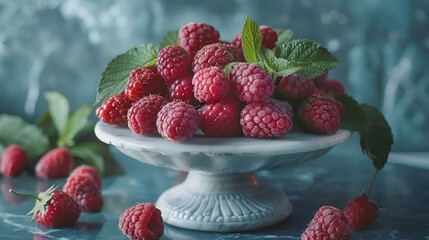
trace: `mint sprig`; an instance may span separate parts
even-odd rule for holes
[[[109,98],[124,91],[130,72],[134,69],[138,67],[156,65],[156,61],[158,50],[153,44],[144,44],[131,49],[124,53],[117,56],[110,61],[101,75],[97,89],[97,96],[95,104],[99,104],[105,101]]]
[[[264,58],[262,52],[262,34],[260,30],[258,25],[251,19],[248,17],[246,17],[245,22],[243,26],[242,33],[242,44],[243,54],[246,61],[251,63],[255,63],[262,60]]]

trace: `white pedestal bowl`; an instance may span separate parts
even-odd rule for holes
[[[179,144],[167,141],[157,134],[149,136],[136,135],[126,127],[118,127],[99,122],[95,126],[96,136],[105,143],[113,145],[125,154],[147,164],[179,170],[189,171],[187,178],[181,183],[165,191],[156,202],[156,206],[161,210],[164,221],[169,224],[179,227],[193,230],[223,232],[241,231],[255,229],[275,224],[288,217],[292,211],[292,205],[285,194],[259,182],[256,176],[255,171],[295,165],[318,157],[326,153],[333,147],[349,138],[351,131],[339,130],[334,134],[328,136],[316,135],[300,132],[292,132],[280,139],[253,139],[244,137],[222,138],[212,138],[199,133],[188,141]]]

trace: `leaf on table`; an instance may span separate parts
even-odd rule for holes
[[[0,114],[0,143],[5,147],[11,144],[18,144],[24,148],[28,153],[31,158],[36,157],[42,154],[48,150],[50,146],[48,137],[36,126],[25,121],[21,117],[4,114]]]
[[[162,49],[168,46],[173,45],[177,45],[178,39],[179,30],[175,29],[176,30],[171,30],[167,32],[165,36],[163,38],[160,44],[160,49]]]
[[[84,128],[87,126],[89,119],[88,120],[90,112],[91,114],[92,107],[88,105],[83,105],[80,107],[71,114],[68,120],[65,128],[63,132],[62,131],[58,140],[58,145],[61,146],[70,146],[74,145],[74,139],[77,134]]]
[[[48,102],[48,110],[51,117],[53,123],[57,130],[58,134],[61,134],[64,130],[66,126],[69,114],[69,103],[67,99],[61,94],[57,92],[46,92],[44,95],[46,99]]]
[[[101,145],[101,143],[95,143],[85,142],[83,143],[79,143],[69,148],[70,152],[73,156],[78,158],[84,163],[95,167],[101,175],[104,175],[105,169],[105,165],[103,157],[103,152],[102,148],[97,145]]]
[[[117,56],[110,61],[101,75],[101,79],[99,81],[97,89],[97,95],[96,104],[102,103],[111,97],[124,91],[130,72],[134,69],[138,67],[149,66],[156,65],[156,61],[158,50],[153,44],[143,44],[139,46],[131,49],[124,53]]]

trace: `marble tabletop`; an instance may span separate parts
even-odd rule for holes
[[[1,194],[0,203],[0,239],[126,239],[117,226],[119,216],[124,209],[140,202],[155,202],[161,193],[184,179],[186,173],[145,164],[128,157],[112,147],[112,151],[125,171],[124,175],[103,178],[103,195],[105,205],[101,213],[94,214],[84,213],[75,228],[47,228],[30,221],[30,217],[24,215],[33,207],[33,200],[14,197],[8,193],[9,187],[20,191],[35,192],[54,184],[64,185],[65,180],[40,181],[32,177],[6,178],[0,177]],[[212,239],[216,240],[235,239],[300,239],[300,235],[318,208],[324,205],[329,205],[342,208],[349,199],[366,187],[373,171],[371,161],[361,153],[357,137],[353,137],[337,146],[325,155],[314,160],[291,167],[257,172],[260,180],[287,194],[295,209],[290,217],[276,225],[253,231],[228,233],[201,232],[181,229],[166,224],[163,239]],[[380,173],[371,196],[384,208],[377,221],[366,229],[357,232],[354,239],[429,239],[429,170],[414,164],[407,165],[407,154],[391,154],[395,160],[387,164]],[[429,154],[419,154],[420,159],[429,159]],[[411,162],[415,162],[416,156],[414,154]]]

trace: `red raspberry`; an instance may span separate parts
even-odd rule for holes
[[[244,135],[249,137],[256,138],[277,138],[283,136],[292,130],[293,126],[292,120],[287,114],[283,114],[270,104],[267,102],[254,102],[246,105],[241,112],[240,124],[241,124]]]
[[[214,102],[219,100],[225,97],[229,93],[231,86],[229,79],[220,68],[216,67],[210,67],[202,69],[195,73],[192,80],[192,84],[194,85],[194,95],[196,99],[203,103],[208,102]]]
[[[334,79],[330,80],[327,80],[322,82],[319,86],[319,88],[323,90],[329,95],[335,97],[341,96],[341,95],[345,94],[345,89],[343,84],[341,81]]]
[[[40,224],[49,227],[71,226],[75,225],[80,215],[79,205],[69,196],[62,191],[56,189],[56,186],[51,186],[48,190],[39,193],[37,197],[30,194],[26,194],[14,192],[11,188],[9,191],[17,195],[24,196],[31,196],[37,200],[34,207],[27,215],[33,215],[33,219]]]
[[[197,112],[192,105],[181,101],[176,101],[168,103],[162,107],[157,116],[157,121],[156,123],[158,131],[164,138],[171,141],[180,143],[185,141],[193,136],[199,126],[200,121]]]
[[[173,81],[191,74],[192,70],[192,59],[186,50],[179,46],[168,46],[158,52],[157,61],[158,73],[163,77],[167,85],[170,86]]]
[[[313,95],[305,100],[301,105],[298,111],[298,117],[300,122],[304,127],[307,130],[311,132],[320,134],[329,135],[335,133],[339,127],[340,123],[340,117],[335,106],[332,102],[330,98],[325,96],[319,95]]]
[[[133,106],[129,109],[128,114],[128,127],[136,134],[148,134],[152,133],[156,131],[156,121],[157,115],[159,111],[163,105],[165,99],[161,96],[156,94],[155,95],[151,95],[144,97],[133,104]]]
[[[161,211],[155,207],[152,203],[140,203],[125,210],[121,215],[119,219],[119,227],[123,234],[127,236],[130,239],[134,239],[155,240],[159,239],[164,233],[164,229],[163,220],[161,215]]]
[[[164,80],[158,72],[156,67],[151,66],[149,67],[140,67],[133,70],[130,74],[125,90],[125,94],[133,101],[137,100],[145,96],[152,94],[156,94],[165,95],[167,88],[165,84]]]
[[[63,147],[59,147],[51,150],[44,154],[38,162],[35,167],[36,176],[41,179],[45,179],[64,178],[68,176],[73,164],[73,158],[68,149]]]
[[[287,114],[292,120],[294,116],[294,112],[293,107],[289,102],[283,101],[278,100],[273,98],[270,98],[268,101],[268,103],[275,107],[277,110],[284,114]]]
[[[193,76],[191,75],[176,80],[173,82],[169,88],[169,95],[168,95],[171,101],[178,100],[183,101],[195,106],[199,104],[198,100],[194,97],[194,87],[192,84],[192,80]]]
[[[127,125],[127,112],[133,103],[124,93],[120,93],[111,97],[107,100],[100,106],[97,108],[96,113],[97,117],[102,121],[109,124],[116,125]]]
[[[369,225],[377,219],[379,214],[379,209],[376,204],[365,195],[359,195],[361,196],[354,197],[346,206],[343,211],[347,219],[352,223],[356,230],[362,229]]]
[[[308,97],[313,94],[315,87],[314,82],[310,80],[309,80],[301,75],[296,73],[283,77],[279,82],[279,84],[277,88],[279,96],[284,97],[282,98],[297,100],[301,100]]]
[[[271,27],[262,25],[259,28],[261,32],[262,36],[262,46],[269,49],[273,49],[275,47],[278,37],[277,32],[272,29]],[[240,31],[240,33],[236,35],[231,44],[235,46],[240,49],[242,49],[242,34]]]
[[[193,71],[196,72],[202,69],[207,68],[211,66],[215,66],[219,68],[222,68],[228,64],[232,62],[237,62],[242,61],[240,54],[240,50],[234,46],[225,44],[217,43],[213,43],[215,44],[210,44],[203,47],[198,51],[194,58],[193,63]]]
[[[5,176],[16,176],[23,170],[27,163],[28,156],[26,151],[16,144],[13,144],[4,149],[4,150],[1,156],[0,169],[0,173],[4,175]]]
[[[237,63],[233,68],[230,74],[230,78],[233,84],[234,93],[240,100],[248,103],[253,102],[265,101],[269,99],[272,95],[274,90],[274,82],[270,76],[261,68],[254,64],[248,63]]]
[[[301,240],[313,240],[326,239],[345,240],[352,239],[355,231],[353,226],[339,209],[329,206],[322,206],[316,213],[311,221],[301,236]]]
[[[188,24],[184,26],[179,30],[178,39],[178,45],[184,48],[189,54],[193,58],[199,49],[206,45],[218,42],[220,37],[219,32],[212,26],[205,23],[197,23],[193,22]]]
[[[326,68],[326,70],[324,70],[323,74],[318,77],[311,79],[315,84],[317,88],[318,86],[319,88],[320,84],[322,84],[325,80],[326,82],[329,72]]]
[[[94,179],[100,189],[102,186],[102,180],[100,175],[94,166],[86,165],[85,164],[77,167],[72,171],[70,175],[88,174],[89,175]]]
[[[86,212],[98,212],[102,210],[103,204],[103,200],[101,194],[101,190],[97,182],[91,175],[87,173],[77,172],[73,172],[67,179],[65,184],[63,187],[63,191],[70,196],[77,202],[79,206],[81,211]]]
[[[241,109],[238,103],[233,101],[229,101],[221,100],[223,101],[212,103],[208,103],[204,105],[198,109],[198,113],[201,120],[201,125],[200,127],[202,131],[209,136],[222,137],[228,137],[237,135],[241,132],[240,117],[240,113]]]

